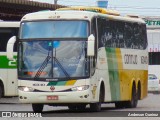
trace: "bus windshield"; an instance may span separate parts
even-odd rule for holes
[[[73,20],[61,20],[57,21],[39,21],[23,22],[21,25],[21,30],[20,39],[40,38],[87,38],[88,36],[88,23],[87,21]]]
[[[89,64],[86,55],[86,41],[82,40],[72,40],[68,41],[54,40],[43,40],[39,41],[37,40],[35,41],[24,41],[20,43],[19,48],[19,77],[35,79],[40,78],[56,78],[58,79],[63,78],[70,79],[82,77],[87,77],[89,74]]]

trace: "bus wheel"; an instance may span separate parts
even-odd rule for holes
[[[139,81],[138,86],[138,93],[137,91],[138,100],[142,99],[141,98],[141,85]]]
[[[32,106],[33,112],[37,113],[41,113],[43,110],[43,106],[45,105],[41,104],[32,104]]]
[[[138,95],[136,91],[136,87],[137,86],[133,85],[132,90],[132,96],[131,101],[127,101],[126,103],[126,107],[129,108],[133,108],[137,107],[138,101]]]
[[[99,102],[95,103],[91,103],[90,106],[90,110],[94,112],[98,112],[101,111],[101,103],[104,102],[104,90],[102,90],[102,87],[99,95]]]
[[[91,103],[90,106],[90,110],[94,112],[98,112],[101,111],[101,103],[99,102],[97,103]]]

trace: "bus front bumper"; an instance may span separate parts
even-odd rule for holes
[[[26,92],[19,90],[19,101],[22,103],[45,103],[43,104],[52,103],[89,103],[90,101],[90,99],[89,90],[79,91],[63,92]]]

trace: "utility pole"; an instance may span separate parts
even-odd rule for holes
[[[57,5],[57,1],[59,0],[54,0],[54,4]]]
[[[57,1],[59,0],[54,0],[55,10],[57,7]]]

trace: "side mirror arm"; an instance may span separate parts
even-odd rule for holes
[[[11,37],[8,41],[7,46],[7,57],[9,60],[13,60],[14,58],[13,53],[14,45],[16,41],[16,36]]]

